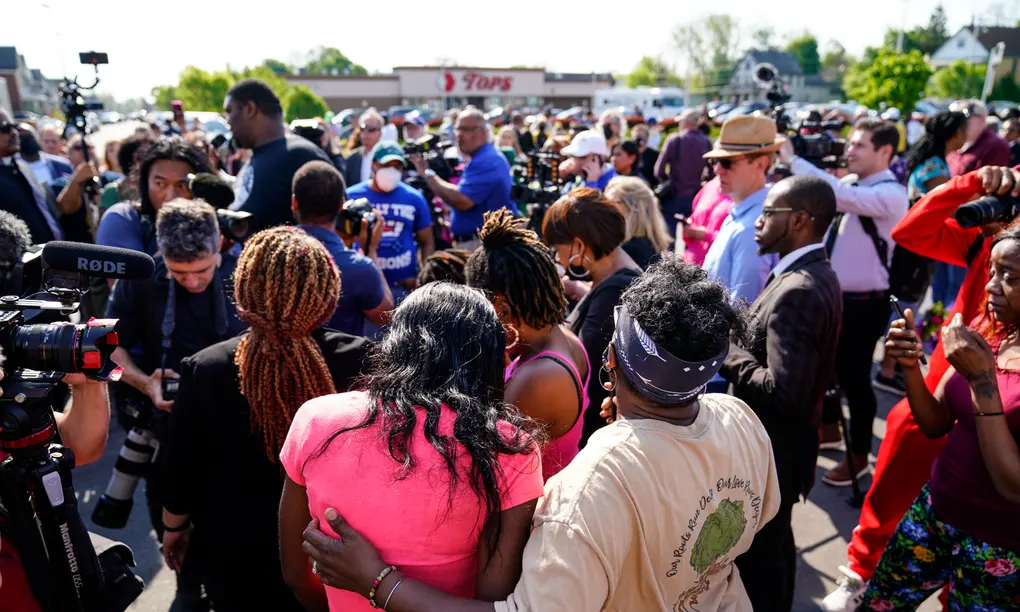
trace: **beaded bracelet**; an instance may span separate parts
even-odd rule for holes
[[[391,565],[383,569],[375,579],[369,594],[368,598],[372,608],[377,609],[380,607],[374,600],[378,587],[388,574],[397,569],[396,567]]]

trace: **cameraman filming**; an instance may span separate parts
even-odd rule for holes
[[[413,155],[410,159],[417,172],[425,177],[429,189],[451,208],[451,225],[455,247],[473,250],[481,244],[476,234],[482,226],[484,213],[504,208],[517,210],[510,199],[512,180],[509,164],[506,159],[489,141],[488,123],[482,112],[476,108],[470,107],[458,114],[454,131],[457,146],[461,153],[470,158],[465,167],[459,183],[454,185],[441,178],[437,174],[420,155]]]
[[[156,240],[160,256],[155,258],[156,266],[152,279],[117,281],[107,307],[107,318],[119,318],[117,329],[121,345],[113,352],[113,360],[123,368],[122,380],[130,389],[121,388],[124,402],[135,407],[138,424],[152,430],[157,441],[165,443],[169,412],[174,400],[166,394],[177,387],[175,381],[181,360],[211,345],[239,334],[247,327],[238,317],[233,301],[232,276],[237,259],[229,253],[221,253],[222,239],[215,210],[206,202],[176,199],[162,205],[156,220]],[[158,468],[149,470],[147,477],[146,498],[151,522],[159,540],[163,537],[162,511],[165,479]],[[186,572],[178,581],[178,599],[189,601],[197,600],[199,589]],[[135,356],[127,350],[137,346]]]
[[[101,456],[105,447],[110,423],[110,413],[106,382],[88,380],[83,374],[67,374],[62,381],[70,386],[70,397],[60,412],[54,411],[54,421],[62,444],[73,451],[76,465],[80,466],[97,461]],[[40,609],[34,598],[19,556],[8,534],[4,531],[5,511],[0,504],[0,612],[35,612]],[[31,244],[29,229],[23,220],[8,212],[0,211],[0,275],[7,276]],[[7,454],[0,450],[0,463],[7,459]],[[0,369],[0,386],[5,374]],[[60,394],[52,394],[54,400]]]
[[[888,168],[900,142],[900,134],[894,124],[878,120],[865,120],[857,123],[847,145],[847,166],[851,174],[840,180],[796,155],[793,143],[788,140],[780,147],[779,156],[795,175],[812,174],[826,180],[835,191],[838,212],[827,234],[825,245],[843,292],[843,320],[837,352],[837,377],[850,409],[850,439],[847,443],[847,452],[852,455],[853,475],[847,458],[823,476],[823,483],[839,487],[851,486],[854,478],[867,472],[877,402],[871,384],[871,369],[876,343],[885,331],[890,314],[890,268],[894,245],[891,231],[907,212],[909,205],[907,191]],[[822,442],[838,441],[837,415],[824,414]]]

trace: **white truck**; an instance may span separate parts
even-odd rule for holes
[[[677,116],[684,108],[684,90],[676,87],[651,87],[643,86],[635,88],[617,88],[596,90],[593,97],[593,110],[597,116],[606,110],[620,110],[625,116],[631,117],[639,115],[645,118],[654,117],[659,121]]]

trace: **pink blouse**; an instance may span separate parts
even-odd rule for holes
[[[721,193],[719,179],[715,177],[705,185],[694,198],[691,219],[692,225],[705,227],[707,231],[702,241],[688,240],[684,257],[685,261],[699,265],[703,264],[706,255],[728,215],[732,202],[729,196]]]

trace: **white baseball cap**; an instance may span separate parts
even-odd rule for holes
[[[887,110],[881,114],[881,119],[889,121],[896,121],[900,119],[901,114],[899,108],[892,107]]]
[[[585,157],[594,153],[604,157],[608,156],[607,142],[603,135],[593,130],[586,130],[579,133],[575,136],[570,144],[562,149],[561,153],[573,157]]]

